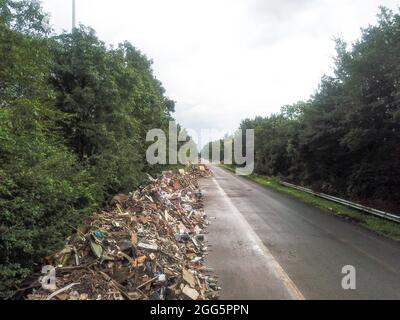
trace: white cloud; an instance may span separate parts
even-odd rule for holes
[[[340,36],[351,42],[359,37],[361,28],[375,22],[378,6],[383,5],[396,9],[397,3],[393,0],[277,0],[116,0],[112,1],[98,0],[77,0],[77,20],[96,29],[100,38],[108,43],[114,44],[127,40],[153,59],[155,74],[163,83],[168,95],[178,102],[175,117],[184,127],[196,129],[209,128],[225,131],[234,131],[243,118],[269,114],[278,111],[282,105],[306,99],[314,92],[322,75],[330,72],[333,64],[334,48],[333,37]],[[52,14],[52,21],[57,31],[71,28],[71,0],[43,0],[43,7]]]

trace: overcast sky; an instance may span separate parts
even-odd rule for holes
[[[175,118],[185,127],[198,130],[210,128],[224,132],[235,130],[242,119],[259,115],[264,116],[277,111],[284,105],[307,99],[315,91],[322,75],[332,73],[334,50],[333,38],[339,36],[350,42],[360,37],[360,28],[375,23],[379,5],[384,5],[396,10],[400,2],[391,0],[115,0],[77,0],[77,21],[93,27],[104,42],[112,44],[128,40],[154,61],[154,73],[167,90],[167,95],[177,102]],[[51,22],[57,33],[71,28],[71,0],[42,0],[43,8],[51,14]]]

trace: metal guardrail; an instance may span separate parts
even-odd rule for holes
[[[289,187],[309,193],[319,197],[323,198],[342,204],[356,209],[361,211],[366,212],[379,217],[398,223],[400,223],[400,216],[399,216],[379,210],[371,208],[339,198],[321,193],[312,191],[312,190],[292,184],[286,182],[280,181],[280,184]]]

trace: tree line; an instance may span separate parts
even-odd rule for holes
[[[152,72],[152,61],[127,41],[115,47],[109,47],[99,39],[93,29],[81,26],[70,33],[53,34],[47,25],[48,18],[43,12],[38,1],[27,1],[0,0],[0,297],[6,297],[16,290],[24,278],[29,275],[40,260],[62,246],[67,236],[89,215],[106,204],[112,196],[120,192],[130,192],[144,180],[145,174],[158,171],[160,167],[148,165],[145,158],[147,145],[145,141],[147,131],[153,128],[168,130],[168,124],[174,111],[174,102],[167,98],[163,87]]]
[[[336,40],[337,51],[333,76],[323,76],[316,93],[307,101],[284,106],[279,113],[264,117],[243,120],[240,125],[240,129],[255,129],[255,174],[272,176],[330,194],[339,196],[380,208],[400,212],[400,14],[381,7],[377,24],[363,29],[361,38],[350,46],[342,40]]]

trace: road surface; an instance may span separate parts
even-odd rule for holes
[[[214,178],[202,180],[201,185],[205,195],[205,210],[211,219],[211,224],[207,238],[210,244],[210,252],[207,259],[207,265],[213,267],[223,289],[221,299],[400,299],[400,244],[377,235],[365,229],[289,196],[264,187],[219,167],[213,166]],[[354,266],[356,271],[356,290],[346,290],[342,289],[342,268],[347,265]]]

